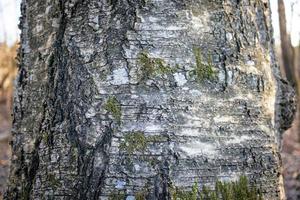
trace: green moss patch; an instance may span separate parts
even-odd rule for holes
[[[140,152],[145,150],[147,146],[148,142],[143,132],[134,132],[127,134],[124,139],[126,139],[121,143],[120,148],[121,150],[125,151],[130,154],[131,154],[135,152]]]
[[[135,200],[146,200],[147,196],[147,192],[145,191],[142,191],[138,192],[135,196]]]
[[[205,80],[211,80],[215,78],[215,71],[214,71],[211,57],[208,58],[206,63],[203,61],[203,57],[199,48],[194,48],[193,51],[195,58],[196,62],[196,66],[194,66],[194,70],[191,71],[190,75],[195,77],[196,81],[198,82],[202,82]]]
[[[138,55],[138,63],[140,66],[141,80],[143,81],[147,80],[152,77],[166,75],[176,73],[180,68],[181,67],[177,64],[173,69],[170,65],[166,64],[164,60],[160,58],[156,58],[150,57],[148,53],[144,51]],[[211,56],[210,56],[206,59],[204,59],[202,54],[200,48],[194,48],[193,51],[196,63],[193,70],[190,71],[190,76],[196,80],[198,82],[202,82],[206,80],[213,80],[216,76],[213,65]]]
[[[157,135],[149,136],[146,137],[144,133],[140,131],[136,131],[138,132],[132,132],[125,135],[124,140],[120,145],[120,149],[123,151],[125,151],[129,154],[131,154],[135,152],[141,152],[145,151],[149,143],[154,143],[163,142],[167,141],[167,138],[164,136]]]
[[[108,198],[108,200],[125,200],[126,194],[125,196],[124,192],[118,193],[119,192],[115,192],[111,194]]]
[[[225,182],[217,181],[215,185],[215,190],[210,190],[207,186],[203,186],[201,192],[197,181],[195,181],[190,191],[188,191],[175,187],[170,186],[169,189],[170,199],[173,200],[263,200],[261,192],[255,186],[251,186],[248,181],[246,176],[241,176],[238,181],[230,182]],[[136,200],[146,200],[148,195],[150,191],[146,187],[134,195]],[[109,200],[124,200],[127,196],[123,191],[118,192],[110,194]]]
[[[104,107],[106,111],[107,110],[114,118],[115,119],[116,119],[119,124],[121,120],[121,114],[122,116],[121,110],[121,106],[117,99],[115,98],[117,97],[109,97],[109,98],[106,103]]]
[[[138,63],[141,67],[140,72],[141,70],[142,80],[146,80],[152,77],[153,76],[161,75],[165,75],[173,73],[175,70],[171,68],[171,66],[165,63],[163,59],[159,58],[151,58],[147,52],[141,52],[138,56]]]
[[[170,189],[170,193],[172,198],[172,200],[197,200],[198,194],[198,184],[196,181],[192,187],[192,191],[185,191],[178,189],[180,188],[175,188],[171,187]]]
[[[56,188],[61,187],[61,185],[60,181],[56,178],[54,174],[48,174],[47,177],[48,182],[49,180],[50,185],[52,188]]]
[[[263,200],[262,194],[255,186],[251,186],[248,182],[247,177],[241,176],[238,181],[234,182],[225,182],[217,181],[215,185],[215,190],[210,189],[204,185],[201,192],[198,189],[198,184],[196,181],[194,184],[191,191],[185,191],[178,188],[170,188],[172,200],[199,200],[197,199],[204,200]]]

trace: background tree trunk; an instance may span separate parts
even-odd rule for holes
[[[14,105],[13,142],[13,158],[6,199],[105,199],[121,191],[130,197],[147,190],[147,199],[170,199],[170,188],[174,186],[189,189],[197,179],[200,185],[206,184],[211,185],[217,180],[234,180],[244,173],[251,181],[261,186],[266,199],[279,199],[283,197],[280,175],[280,162],[277,143],[280,131],[289,125],[281,119],[289,113],[282,112],[279,106],[286,106],[282,101],[286,86],[280,79],[279,71],[274,59],[268,1],[259,0],[226,1],[192,0],[101,0],[23,0],[21,25],[22,33],[22,46],[19,53],[21,62]]]
[[[278,9],[280,26],[281,46],[281,54],[283,71],[287,80],[295,87],[297,93],[298,100],[299,98],[300,92],[300,91],[299,60],[300,54],[299,49],[300,47],[293,47],[292,44],[290,35],[287,30],[286,22],[285,5],[283,0],[278,0]],[[296,134],[298,138],[298,141],[300,141],[300,108],[300,104],[299,99],[298,101],[297,111],[292,128],[288,131],[290,131]]]
[[[281,47],[282,56],[284,72],[286,77],[289,82],[295,84],[296,76],[295,78],[294,57],[293,48],[291,42],[290,34],[287,32],[286,19],[285,9],[285,5],[283,0],[278,0],[278,7],[280,31]]]
[[[300,142],[300,99],[299,101],[300,95],[300,46],[296,47],[295,46],[294,57],[294,69],[296,80],[296,87],[298,103],[294,123],[291,130],[292,131],[296,134],[298,138],[298,142]]]

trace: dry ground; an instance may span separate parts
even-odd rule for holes
[[[285,188],[287,199],[288,200],[299,200],[300,198],[300,143],[297,143],[297,137],[295,131],[294,133],[287,131],[287,132],[284,137],[283,144],[282,152],[283,172],[285,184]]]
[[[5,185],[6,187],[6,182],[9,170],[9,168],[11,153],[9,145],[10,135],[10,123],[8,119],[10,114],[2,103],[1,105],[0,103],[0,200],[4,191]]]

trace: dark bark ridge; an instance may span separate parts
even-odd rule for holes
[[[113,196],[124,196],[130,199],[142,193],[149,199],[169,199],[172,188],[190,189],[196,180],[201,184],[213,185],[216,180],[234,180],[245,173],[252,182],[261,186],[266,199],[280,199],[280,161],[276,144],[283,115],[288,117],[290,113],[275,113],[275,106],[282,106],[280,102],[285,89],[279,90],[280,78],[272,50],[272,34],[267,3],[261,0],[249,1],[151,0],[102,0],[53,0],[23,0],[21,25],[22,33],[21,62],[14,108],[13,143],[13,159],[6,199],[107,199]]]

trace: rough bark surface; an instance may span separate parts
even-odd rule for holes
[[[22,37],[20,56],[21,62],[14,105],[13,142],[13,159],[6,199],[107,199],[122,191],[129,200],[142,192],[147,193],[147,199],[170,199],[170,189],[174,186],[189,190],[196,180],[202,185],[212,186],[216,180],[234,180],[244,173],[254,183],[262,188],[265,199],[282,199],[278,146],[279,130],[287,126],[283,118],[291,113],[275,112],[275,108],[280,108],[283,95],[288,91],[280,79],[272,46],[272,34],[268,1],[258,0],[63,0],[23,0],[21,25]]]

